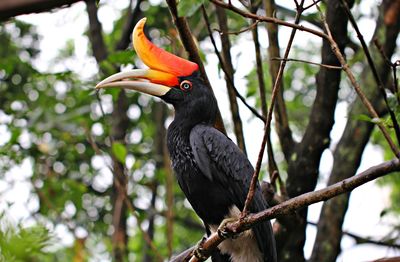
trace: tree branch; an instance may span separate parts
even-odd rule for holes
[[[116,160],[111,151],[109,153],[112,157],[113,162],[113,166],[108,166],[114,177],[113,184],[114,189],[116,189],[119,198],[116,199],[121,199],[124,203],[123,209],[127,208],[135,218],[139,226],[138,225],[139,230],[142,234],[144,239],[148,245],[152,250],[156,256],[158,261],[164,261],[158,250],[153,243],[151,238],[144,229],[140,226],[140,219],[136,211],[135,207],[132,203],[127,193],[127,187],[126,182],[127,184],[125,173],[121,174],[125,170],[115,170],[116,167],[120,169],[122,164]],[[105,113],[102,105],[101,100],[96,92],[102,116],[105,117]],[[114,139],[117,138],[115,133],[113,131],[113,134],[108,136],[111,141],[111,144],[114,143]],[[114,258],[118,261],[124,261],[124,258],[119,258]],[[119,243],[113,243],[115,245]],[[128,123],[127,119],[125,122]],[[92,148],[95,150],[97,148]],[[117,111],[115,110],[113,113]],[[115,231],[118,229],[114,229]],[[114,221],[114,214],[113,219]]]
[[[282,203],[261,212],[254,214],[250,214],[244,218],[238,220],[238,221],[227,224],[225,229],[232,233],[233,235],[237,235],[249,229],[256,224],[266,220],[293,213],[297,210],[318,202],[325,201],[341,194],[349,192],[358,187],[366,183],[396,171],[400,171],[400,162],[397,158],[393,160],[384,162],[378,165],[374,166],[355,176],[344,180],[323,189],[306,193],[288,200]],[[203,244],[204,253],[208,254],[220,244],[224,239],[220,237],[218,233],[213,233]],[[193,262],[200,261],[194,255],[189,262]]]
[[[318,28],[322,29],[322,26],[320,22],[315,15],[316,14],[312,14],[308,15],[304,15],[302,16],[302,20],[307,22],[317,27]],[[288,8],[278,5],[276,5],[276,10],[281,14],[284,16],[295,17],[296,15],[296,11],[294,11]],[[272,15],[267,14],[267,16],[271,16],[272,18]]]
[[[97,8],[95,0],[88,0],[86,3],[87,7],[87,11],[89,19],[89,39],[91,43],[92,47],[93,56],[94,56],[98,64],[99,64],[104,60],[107,58],[108,54],[107,48],[104,42],[104,40],[102,34],[102,26],[98,18],[97,13]]]
[[[35,13],[39,13],[49,11],[55,8],[59,8],[68,7],[73,4],[82,0],[56,0],[58,1],[50,0],[0,0],[0,21],[4,21],[16,16],[24,14]]]
[[[320,31],[316,30],[296,24],[284,21],[273,17],[269,17],[257,15],[240,9],[228,3],[223,2],[219,0],[209,0],[213,3],[222,7],[230,10],[244,17],[253,19],[258,20],[263,22],[272,23],[288,27],[302,31],[304,31],[324,39],[328,37],[326,34]]]
[[[310,113],[308,123],[300,143],[295,146],[289,158],[288,175],[286,182],[287,190],[289,197],[294,197],[307,192],[314,190],[318,179],[320,162],[322,153],[330,145],[330,134],[334,121],[334,114],[337,102],[341,76],[341,71],[323,68],[321,67],[316,76],[316,95]],[[304,251],[303,247],[306,237],[307,208],[299,211],[300,222],[290,227],[284,227],[276,234],[278,254],[282,257],[288,257],[283,261],[304,261]],[[327,21],[333,29],[333,34],[336,40],[339,40],[340,50],[344,50],[347,42],[347,20],[343,10],[337,1],[328,1],[326,11],[327,17]],[[340,65],[336,57],[332,52],[328,41],[323,40],[321,52],[321,63],[332,65]]]

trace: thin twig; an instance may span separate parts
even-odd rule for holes
[[[214,37],[213,37],[208,16],[204,7],[203,5],[202,9],[204,20],[205,20],[209,35],[211,41],[220,64],[223,71],[227,79],[227,80],[233,88],[237,97],[241,100],[244,105],[258,118],[265,123],[265,118],[261,115],[260,115],[256,109],[252,107],[248,104],[243,96],[239,93],[234,84],[233,79],[231,79],[229,74],[228,74],[222,57],[218,50]]]
[[[319,10],[320,16],[328,36],[327,40],[329,41],[332,50],[335,55],[338,59],[354,88],[360,99],[368,111],[374,119],[379,119],[379,116],[370,102],[362,90],[345,59],[341,53],[339,48],[332,36],[324,15],[318,5],[316,5],[317,9]],[[386,128],[382,122],[378,121],[377,124],[382,133],[387,141],[391,149],[397,158],[400,158],[400,149],[396,146],[391,138],[389,133]]]
[[[274,110],[275,122],[275,127],[277,135],[278,135],[282,151],[286,159],[289,160],[291,153],[293,149],[296,144],[293,138],[291,129],[289,123],[286,105],[284,100],[282,91],[285,86],[281,80],[281,90],[278,94],[276,105]],[[279,28],[278,25],[271,23],[266,23],[266,27],[268,35],[269,46],[268,47],[268,57],[280,57],[280,50],[278,36],[278,32]],[[276,11],[276,5],[274,0],[263,0],[266,16],[272,17]],[[271,81],[272,87],[275,83],[276,77],[278,74],[280,63],[269,63],[269,72],[271,76]],[[280,192],[282,196],[286,195],[286,189],[284,184],[280,178],[279,182]],[[293,10],[294,14],[293,18],[296,17],[297,12]],[[304,14],[301,19],[304,21]]]
[[[341,0],[341,3],[348,17],[351,24],[356,32],[361,44],[369,65],[371,69],[374,79],[377,84],[381,94],[383,98],[393,124],[393,126],[396,136],[398,144],[400,145],[400,128],[394,112],[389,105],[384,85],[378,73],[377,69],[369,51],[368,47],[360,31],[356,21],[350,10],[350,9],[345,0]]]
[[[244,0],[238,0],[245,8],[249,8],[247,7],[251,4],[251,0],[248,1]],[[229,0],[230,5],[231,3],[231,1]]]
[[[238,8],[234,6],[219,0],[209,0],[213,3],[222,7],[230,10],[244,17],[253,19],[258,20],[263,22],[272,23],[288,27],[309,33],[319,37],[325,39],[328,37],[324,32],[310,28],[297,24],[288,22],[278,19],[274,17],[269,17],[257,15],[243,10]]]
[[[256,62],[256,70],[259,87],[259,92],[263,117],[266,118],[268,114],[268,107],[266,99],[266,88],[265,86],[264,75],[262,57],[259,39],[258,30],[258,26],[251,29],[253,40],[255,52]],[[275,189],[277,188],[276,180],[273,179],[273,174],[277,174],[280,180],[279,170],[275,159],[273,147],[271,139],[271,135],[269,131],[266,142],[267,144],[268,160],[269,172],[270,180]],[[255,12],[258,8],[258,6],[252,6],[250,11]],[[255,20],[257,21],[252,24],[255,24],[259,21]]]
[[[322,1],[320,0],[315,0],[317,1],[312,1],[314,2],[309,5],[303,8],[303,12],[304,11],[316,5],[320,2]]]
[[[275,206],[255,214],[250,214],[243,219],[240,219],[235,222],[230,223],[226,225],[225,229],[236,236],[263,221],[271,219],[284,215],[291,214],[297,210],[304,208],[312,204],[330,199],[339,195],[349,192],[358,187],[366,183],[396,171],[400,171],[400,163],[399,159],[393,159],[372,167],[363,172],[334,184],[323,189],[306,193],[290,199]],[[216,232],[209,236],[202,246],[204,254],[208,254],[218,246],[224,239]],[[190,261],[195,262],[199,261],[194,255]]]
[[[374,43],[384,60],[387,64],[390,68],[391,67],[393,74],[393,88],[392,92],[395,93],[397,100],[398,104],[400,104],[400,97],[397,78],[397,67],[400,66],[400,60],[397,60],[397,61],[393,63],[387,56],[382,45],[379,43],[378,39],[373,39]]]
[[[264,153],[267,139],[271,126],[273,111],[278,94],[279,93],[281,84],[280,84],[286,64],[286,60],[282,60],[280,65],[278,73],[272,92],[271,99],[271,103],[268,111],[263,138],[257,161],[256,166],[250,185],[249,191],[247,195],[244,207],[241,214],[241,218],[245,217],[248,211],[250,205],[254,196],[259,174]],[[284,59],[287,59],[289,55],[293,42],[297,29],[293,27],[284,55]],[[302,8],[297,8],[298,12],[295,19],[295,24],[298,24],[301,16]],[[302,0],[299,7],[302,7],[304,3],[304,0]]]
[[[294,18],[296,14],[296,11],[293,10],[277,4],[275,4],[276,8],[276,11],[280,13],[283,17],[289,16]],[[302,19],[302,20],[311,24],[318,28],[322,28],[321,22],[316,20],[313,14],[309,14],[307,15],[303,14]],[[266,14],[266,16],[271,16],[273,15]]]
[[[271,60],[278,61],[282,61],[284,60],[288,62],[289,61],[305,63],[322,67],[330,69],[342,70],[342,68],[341,66],[337,66],[324,64],[308,61],[299,59],[289,58],[285,59],[277,57],[273,57],[275,58],[271,58]]]
[[[225,34],[230,35],[238,35],[242,33],[246,32],[253,29],[257,27],[257,25],[261,22],[257,20],[258,21],[256,21],[249,26],[238,31],[228,32],[223,32],[222,30],[215,28],[213,30],[218,32],[221,35]]]

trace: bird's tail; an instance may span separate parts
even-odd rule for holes
[[[277,258],[275,238],[273,232],[272,225],[271,227],[271,222],[268,220],[254,226],[253,231],[255,235],[260,250],[264,255],[264,262],[277,262]],[[257,190],[253,200],[253,203],[251,209],[253,209],[252,212],[259,212],[268,208],[268,205],[262,195],[261,190]]]
[[[270,221],[266,221],[257,225],[253,228],[257,242],[261,251],[264,255],[264,262],[277,262],[276,246],[272,228]]]

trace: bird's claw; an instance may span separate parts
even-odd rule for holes
[[[208,239],[205,237],[203,237],[197,244],[193,254],[198,260],[203,261],[207,260],[208,256],[205,253],[203,246],[204,242]]]
[[[219,226],[217,231],[219,236],[224,239],[230,238],[233,239],[239,236],[233,232],[227,230],[227,224],[234,222],[238,219],[234,218],[227,218],[223,220]]]

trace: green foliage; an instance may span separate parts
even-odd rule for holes
[[[124,164],[125,164],[125,162],[127,154],[127,150],[125,146],[122,143],[118,142],[114,142],[112,145],[112,151],[114,155],[117,159],[120,162]]]
[[[109,55],[106,61],[102,62],[105,63],[107,63],[116,64],[116,63],[124,65],[132,64],[133,60],[133,54],[132,50],[126,50],[122,51],[117,51]]]
[[[37,225],[25,228],[20,225],[15,227],[5,221],[4,215],[0,215],[0,220],[4,220],[0,229],[0,261],[10,262],[43,261],[48,255],[45,250],[50,244],[56,241],[48,229],[42,225]]]
[[[204,0],[180,0],[178,3],[178,16],[180,17],[187,16],[185,17],[190,17],[204,4]]]

